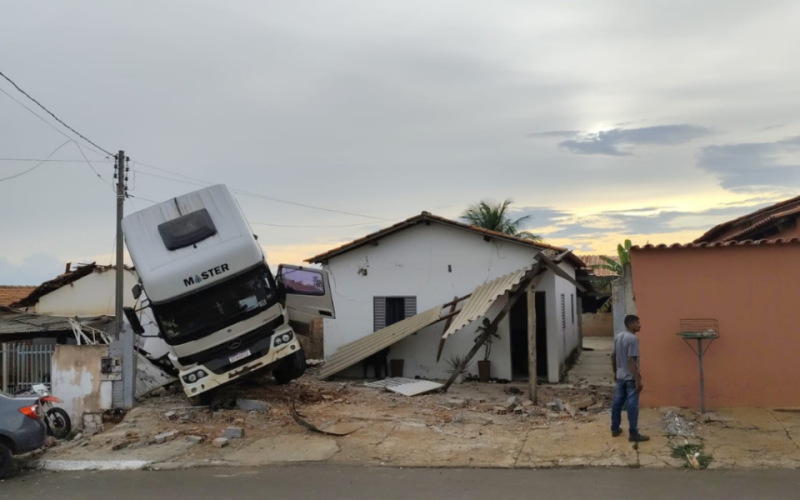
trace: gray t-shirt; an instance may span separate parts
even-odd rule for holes
[[[628,367],[628,359],[634,356],[637,360],[637,367],[639,367],[639,341],[635,334],[625,331],[617,335],[614,342],[614,350],[613,355],[615,356],[617,369],[616,376],[616,380],[633,380],[633,376]]]

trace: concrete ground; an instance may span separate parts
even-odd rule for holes
[[[586,384],[599,387],[608,387],[613,386],[613,381],[610,356],[613,346],[613,337],[584,337],[583,342],[584,350],[576,364],[568,374],[568,381],[577,385]]]
[[[623,469],[559,469],[528,471],[488,469],[409,469],[370,467],[346,467],[329,464],[321,466],[306,466],[254,468],[207,468],[178,471],[152,472],[147,471],[70,473],[55,474],[38,472],[7,480],[0,487],[0,500],[12,500],[55,495],[58,500],[139,500],[149,498],[178,500],[291,498],[300,499],[324,498],[328,500],[389,499],[457,499],[462,500],[498,498],[556,498],[560,500],[597,500],[636,499],[663,500],[681,498],[740,500],[763,500],[795,498],[800,490],[800,477],[796,472],[779,470],[694,472]]]

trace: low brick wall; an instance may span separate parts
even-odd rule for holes
[[[323,320],[319,319],[313,322],[311,326],[311,331],[310,335],[298,335],[299,341],[306,355],[306,359],[324,359],[324,333]]]
[[[610,313],[583,313],[581,319],[582,332],[584,337],[601,336],[614,336],[613,325],[613,315]]]

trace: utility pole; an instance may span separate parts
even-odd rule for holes
[[[124,151],[120,150],[116,158],[116,171],[115,175],[117,180],[116,195],[117,200],[116,233],[116,285],[115,308],[115,337],[117,342],[122,342],[123,348],[122,378],[123,388],[123,409],[129,409],[133,407],[136,381],[135,346],[135,333],[129,328],[127,334],[124,333],[123,307],[124,287],[124,245],[122,229],[122,221],[124,213],[124,202],[127,191],[127,181],[128,169]]]

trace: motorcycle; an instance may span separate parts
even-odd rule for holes
[[[48,434],[58,439],[64,439],[71,433],[71,420],[67,412],[63,409],[54,406],[54,403],[63,403],[63,400],[50,394],[46,385],[42,384],[32,385],[32,391],[39,396],[39,401],[47,428]]]

